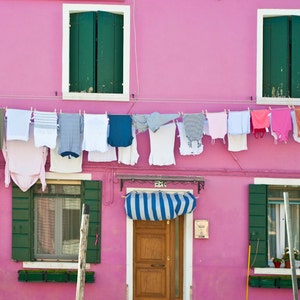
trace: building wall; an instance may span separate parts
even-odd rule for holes
[[[0,0],[0,11],[0,103],[1,107],[52,111],[98,113],[109,112],[113,114],[146,113],[157,111],[161,113],[190,113],[207,110],[211,112],[262,108],[266,107],[256,105],[255,99],[256,83],[256,17],[258,8],[299,8],[297,0],[250,1],[230,0],[190,1],[168,0],[129,0],[122,2],[89,1],[88,3],[119,3],[131,6],[132,27],[131,34],[131,73],[130,92],[135,97],[126,103],[67,101],[61,99],[62,23],[62,3],[72,3],[68,1],[11,0],[7,1]],[[150,146],[148,133],[140,133],[137,138],[140,157],[137,166],[131,167],[116,163],[88,163],[85,156],[82,172],[92,174],[92,179],[103,181],[102,231],[102,251],[101,264],[90,266],[96,274],[96,283],[85,285],[85,299],[106,299],[121,300],[126,299],[126,221],[123,199],[126,185],[121,192],[116,174],[139,174],[204,176],[205,188],[198,196],[196,186],[188,185],[198,197],[193,219],[208,219],[210,223],[210,238],[206,240],[194,240],[193,253],[193,299],[244,299],[246,291],[248,236],[248,186],[257,177],[299,178],[299,146],[290,136],[287,144],[281,143],[276,145],[270,134],[259,140],[248,134],[248,151],[228,152],[226,144],[219,140],[212,144],[209,136],[203,138],[204,151],[200,156],[179,156],[179,139],[175,144],[176,165],[166,167],[148,166]],[[2,203],[0,214],[1,242],[0,261],[0,299],[75,299],[76,285],[69,283],[23,283],[17,281],[17,270],[22,268],[22,263],[11,261],[11,188],[4,188],[4,159],[0,157],[0,192]],[[259,289],[249,288],[249,299],[286,299],[292,296],[292,289]],[[171,188],[179,185],[167,185]],[[142,187],[153,187],[149,184]]]

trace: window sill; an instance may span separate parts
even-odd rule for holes
[[[92,101],[128,101],[130,100],[129,95],[130,94],[123,94],[103,93],[87,93],[69,92],[63,92],[62,100],[74,100],[85,101],[83,100]]]
[[[76,262],[46,262],[37,261],[33,262],[23,262],[23,268],[34,269],[63,269],[74,270],[78,268],[78,263]],[[86,264],[86,269],[89,270],[90,268],[90,264]]]
[[[254,274],[265,275],[291,275],[292,273],[292,269],[290,268],[254,268]],[[299,275],[300,277],[300,269],[298,268],[296,268],[296,275]]]
[[[289,98],[271,97],[257,97],[256,103],[258,104],[271,105],[300,105],[300,98]]]

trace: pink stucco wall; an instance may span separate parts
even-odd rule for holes
[[[131,6],[132,23],[131,42],[131,72],[130,93],[135,94],[135,99],[125,103],[65,101],[61,100],[62,4],[71,1],[49,0],[0,0],[0,106],[4,107],[50,111],[78,112],[83,110],[87,113],[150,113],[156,111],[161,113],[213,111],[255,108],[256,74],[256,17],[258,8],[300,8],[297,0],[250,1],[232,0],[188,0],[130,0],[122,2],[105,1],[72,1],[72,3],[119,3]],[[114,163],[91,164],[84,160],[83,171],[92,174],[93,179],[103,180],[102,235],[102,263],[91,267],[96,273],[96,283],[85,285],[85,299],[103,299],[126,300],[126,218],[119,183],[115,176],[118,173],[137,173],[205,176],[205,189],[199,196],[194,219],[210,219],[210,240],[194,240],[193,257],[193,300],[245,299],[246,285],[248,237],[248,184],[253,183],[253,177],[299,177],[299,145],[289,137],[288,143],[275,145],[273,139],[269,134],[259,141],[249,134],[247,152],[230,153],[221,141],[211,144],[209,137],[204,137],[204,151],[200,156],[190,157],[179,156],[179,140],[175,140],[176,166],[160,167],[148,165],[149,147],[149,137],[147,133],[138,135],[139,162],[134,168]],[[75,284],[21,283],[17,281],[17,270],[21,269],[21,263],[11,262],[11,188],[4,188],[4,161],[0,156],[0,192],[2,203],[0,214],[1,241],[0,262],[0,299],[58,299],[75,299]],[[249,299],[291,299],[292,290],[253,289],[249,288]]]

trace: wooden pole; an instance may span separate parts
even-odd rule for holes
[[[83,300],[84,298],[85,275],[86,261],[87,240],[88,236],[89,214],[89,206],[83,203],[82,214],[80,233],[80,242],[79,247],[78,264],[77,279],[76,296],[76,300]]]
[[[284,198],[284,203],[286,218],[286,223],[288,240],[289,252],[289,258],[290,256],[292,274],[291,275],[292,279],[292,283],[294,300],[298,300],[298,285],[297,281],[296,270],[294,252],[294,246],[292,228],[291,224],[291,220],[290,209],[288,192],[284,192],[283,194]]]

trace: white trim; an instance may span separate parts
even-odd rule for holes
[[[285,185],[296,186],[300,186],[300,179],[294,178],[254,178],[254,184],[259,184],[276,185]]]
[[[66,100],[76,100],[83,101],[81,100],[104,101],[129,101],[130,97],[129,97],[130,51],[130,6],[124,5],[113,5],[91,4],[63,4],[63,19],[62,23],[63,27],[62,30],[63,34],[62,47],[62,98]],[[69,42],[69,19],[70,13],[74,12],[97,11],[97,10],[110,12],[124,15],[123,58],[123,94],[85,93],[69,92],[69,51],[70,47]]]
[[[254,268],[254,274],[258,274],[275,275],[291,275],[292,273],[292,269],[290,268]],[[296,269],[296,274],[299,275],[300,275],[300,268]]]
[[[78,267],[78,263],[76,262],[45,262],[37,261],[35,262],[23,262],[23,268],[40,269],[77,269]],[[90,269],[90,264],[86,264],[86,269]]]
[[[293,15],[300,16],[300,9],[258,9],[257,16],[257,46],[256,79],[256,92],[257,98],[256,100],[257,104],[274,105],[300,105],[300,98],[281,98],[263,97],[262,87],[263,75],[263,20],[265,17],[284,16],[288,16]]]
[[[184,215],[184,252],[183,263],[184,267],[183,272],[183,300],[190,300],[190,290],[192,286],[193,262],[193,213]],[[133,221],[127,217],[126,220],[126,274],[127,296],[127,300],[133,300]],[[189,192],[193,193],[193,190],[173,189],[160,189],[161,191],[172,192]],[[126,188],[126,194],[134,190],[143,191],[157,191],[157,189]]]

